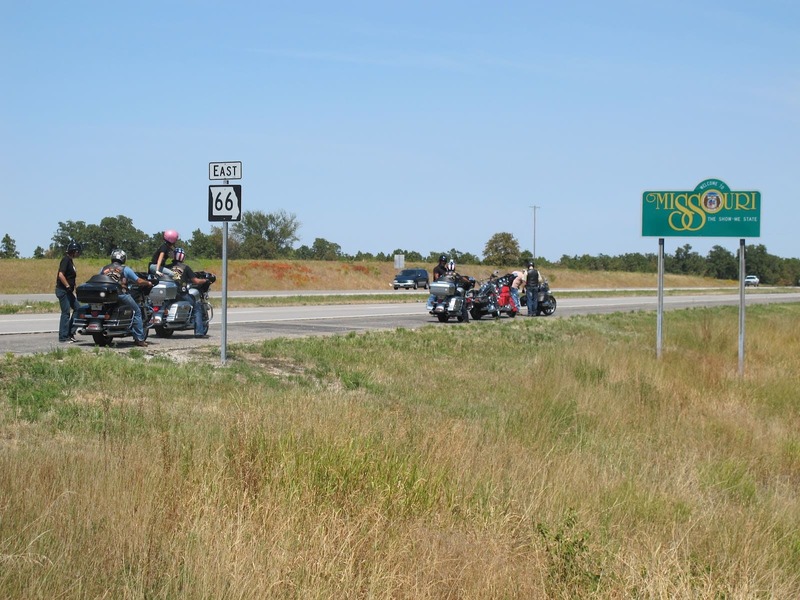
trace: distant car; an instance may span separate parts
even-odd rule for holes
[[[424,289],[428,289],[429,285],[429,279],[428,272],[424,269],[404,269],[395,277],[392,285],[395,290],[401,287],[405,289],[423,287]]]
[[[745,287],[751,286],[758,287],[760,282],[759,278],[755,275],[747,275],[744,283]]]

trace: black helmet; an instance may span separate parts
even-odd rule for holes
[[[534,262],[531,260],[530,259],[527,263],[527,267],[530,268],[534,268]]]
[[[449,258],[445,255],[443,254],[439,256],[439,263],[445,263],[448,259]]]
[[[111,254],[111,258],[112,262],[117,262],[121,264],[125,264],[127,256],[124,250],[118,249],[114,249]]]
[[[71,240],[68,245],[66,250],[68,254],[73,252],[79,255],[82,251],[82,245],[74,240]]]

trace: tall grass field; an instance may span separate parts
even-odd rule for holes
[[[554,319],[524,319],[480,326],[434,324],[423,328],[321,338],[281,339],[229,348],[224,368],[212,349],[202,349],[185,363],[137,351],[64,349],[41,355],[0,357],[0,598],[15,598],[540,599],[595,598],[800,598],[800,325],[800,304],[748,307],[745,373],[737,373],[738,312],[735,307],[671,311],[665,322],[663,356],[655,358],[655,313],[634,313]]]

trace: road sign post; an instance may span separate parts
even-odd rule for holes
[[[229,185],[229,180],[242,178],[242,164],[239,160],[232,162],[209,162],[209,180],[224,180],[224,185],[209,185],[208,202],[208,219],[212,222],[223,222],[222,251],[222,302],[221,313],[222,317],[221,332],[221,362],[225,365],[226,359],[227,335],[227,252],[228,222],[241,220],[241,212],[242,189],[241,185]]]

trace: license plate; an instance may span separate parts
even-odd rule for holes
[[[102,310],[103,306],[103,304],[101,303],[92,303],[90,306],[92,311],[98,311]]]

